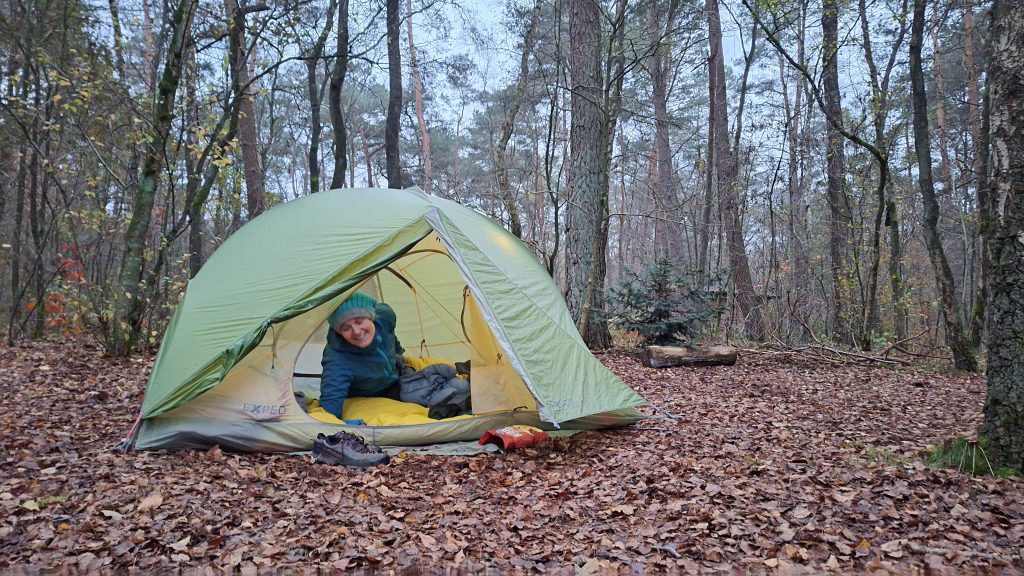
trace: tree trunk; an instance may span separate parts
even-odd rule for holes
[[[709,117],[714,137],[714,168],[717,178],[717,187],[721,203],[722,218],[727,239],[730,275],[736,291],[736,302],[743,317],[746,337],[759,342],[764,338],[764,325],[761,308],[757,301],[746,251],[738,205],[738,182],[736,157],[730,146],[727,112],[727,95],[718,0],[706,0],[706,14],[708,21],[710,50],[709,65],[709,80],[712,92]]]
[[[386,0],[387,43],[389,80],[389,94],[385,130],[386,175],[389,188],[398,189],[403,188],[401,172],[399,142],[400,132],[400,117],[402,106],[402,78],[399,29],[399,0]]]
[[[704,193],[702,198],[701,211],[697,240],[697,263],[698,285],[703,286],[708,279],[711,266],[710,250],[711,244],[715,198],[714,187],[715,189],[714,168],[714,128],[709,119],[707,145],[706,152],[702,161],[698,160],[703,170]],[[709,81],[709,97],[714,93]]]
[[[310,193],[320,192],[320,158],[319,148],[322,130],[321,114],[322,94],[322,89],[317,76],[317,71],[329,33],[333,25],[333,18],[338,0],[331,0],[328,7],[327,21],[305,62],[307,69],[307,94],[310,105],[310,140],[307,158],[309,177]]]
[[[930,35],[933,51],[933,70],[936,96],[933,100],[935,112],[935,131],[938,141],[940,171],[943,187],[943,192],[940,197],[945,197],[949,207],[954,209],[958,188],[953,176],[949,150],[946,109],[945,104],[946,90],[942,59],[939,55],[940,47],[938,37],[939,20],[934,9],[930,17]],[[963,255],[962,260],[962,276],[959,307],[962,313],[964,308],[971,306],[974,294],[973,271],[975,262],[976,228],[965,215],[958,220],[962,231]],[[973,109],[973,102],[969,102],[968,107],[973,114],[973,118],[977,118],[977,111]],[[966,183],[961,183],[964,195],[968,196]],[[968,324],[969,315],[960,319],[962,324]],[[976,151],[973,156],[977,159]],[[969,331],[966,337],[970,338]]]
[[[13,216],[14,222],[14,228],[12,232],[12,253],[10,266],[11,274],[11,306],[7,334],[8,343],[13,345],[16,339],[16,330],[22,309],[23,288],[21,284],[22,252],[22,237],[26,192],[26,181],[28,170],[28,143],[22,138],[17,155],[18,159],[16,181],[15,203]],[[30,59],[24,59],[21,64],[20,85],[13,93],[22,99],[26,99],[30,91],[31,63]],[[32,49],[33,36],[29,33],[26,48]],[[15,75],[11,74],[10,78],[12,83]]]
[[[367,185],[371,188],[377,188],[377,183],[374,175],[373,162],[373,154],[371,154],[360,116],[357,113],[353,118],[355,132],[359,138],[364,162],[367,175]]]
[[[790,312],[801,326],[798,330],[799,341],[808,341],[810,337],[804,319],[798,312],[805,300],[809,279],[808,257],[806,243],[806,209],[800,171],[799,153],[801,149],[799,135],[799,123],[803,86],[799,79],[795,87],[794,102],[791,106],[786,77],[785,59],[779,54],[780,73],[787,130],[788,162],[787,183],[789,199],[789,221],[788,226],[790,253],[793,262],[790,275],[790,291],[793,295],[790,299]]]
[[[642,361],[645,366],[653,368],[659,368],[681,366],[716,366],[720,365],[731,366],[736,363],[738,356],[738,351],[734,346],[721,345],[717,346],[702,346],[694,348],[662,346],[647,346],[642,353]]]
[[[143,275],[145,260],[145,245],[155,196],[163,166],[166,145],[174,115],[174,106],[180,81],[182,68],[193,16],[198,6],[198,0],[181,0],[176,7],[171,24],[173,31],[161,80],[158,89],[153,121],[153,134],[144,154],[139,186],[134,197],[132,213],[125,236],[125,248],[114,297],[114,311],[107,349],[110,354],[123,356],[128,355],[136,342],[141,324],[144,302],[140,297],[140,285]]]
[[[412,6],[412,0],[406,0],[407,20],[407,36],[412,79],[415,110],[421,139],[423,168],[422,188],[429,195],[432,191],[432,164],[431,159],[430,136],[425,120],[423,99],[424,91],[417,59],[416,48],[413,35]]]
[[[186,208],[189,228],[188,245],[190,278],[194,278],[201,268],[205,260],[203,245],[203,204],[194,202]],[[184,104],[187,125],[197,126],[200,124],[200,112],[198,102],[198,87],[196,54],[194,49],[189,49],[187,57],[187,64],[183,64],[183,78],[185,83]],[[200,170],[195,153],[184,154],[187,190],[199,187]],[[188,146],[197,150],[201,148],[202,144],[198,139],[195,131],[189,131],[187,138]]]
[[[668,100],[668,87],[670,76],[670,50],[666,47],[675,17],[678,1],[672,1],[668,9],[664,29],[659,21],[659,14],[663,11],[656,1],[648,6],[648,38],[653,47],[648,66],[652,85],[651,95],[655,121],[653,194],[657,215],[654,222],[655,236],[655,259],[668,259],[676,261],[678,256],[677,249],[682,239],[679,227],[675,222],[679,218],[678,209],[679,202],[672,184],[673,169],[669,133]]]
[[[1024,4],[1016,1],[996,0],[993,10],[990,36],[992,43],[989,71],[991,153],[989,161],[992,171],[990,194],[997,209],[990,226],[991,269],[988,332],[987,344],[989,352],[987,364],[988,393],[981,432],[989,441],[989,455],[994,465],[1024,469],[1024,133],[1018,120],[1024,116]]]
[[[566,302],[584,340],[591,348],[606,348],[611,341],[605,318],[590,311],[603,305],[604,249],[598,245],[602,220],[606,219],[608,182],[607,166],[604,162],[607,136],[605,112],[602,108],[604,83],[601,71],[601,10],[597,0],[570,0],[570,56],[571,114],[569,163],[567,185],[566,252]]]
[[[987,90],[981,104],[982,110],[981,119],[978,118],[978,73],[974,58],[974,39],[973,6],[972,0],[964,0],[964,18],[965,68],[968,100],[967,105],[970,130],[972,136],[974,159],[973,163],[977,206],[979,240],[977,253],[980,257],[980,280],[972,314],[970,335],[972,344],[976,347],[981,343],[986,322],[986,307],[989,291],[988,284],[991,255],[988,245],[990,235],[986,229],[992,218],[992,208],[989,198],[988,165],[989,112],[987,108],[989,98]]]
[[[830,124],[826,135],[827,195],[830,215],[829,226],[829,248],[833,289],[833,311],[832,318],[833,330],[837,340],[846,345],[853,345],[850,304],[853,281],[850,272],[848,259],[852,230],[852,215],[846,188],[844,142],[839,128]],[[824,62],[823,81],[823,96],[826,112],[836,124],[842,125],[842,110],[838,71],[838,27],[839,5],[838,0],[823,0],[822,7],[823,58]]]
[[[522,226],[518,204],[510,185],[508,144],[513,133],[517,116],[525,98],[528,85],[530,56],[533,50],[535,31],[539,21],[541,5],[538,0],[531,12],[531,16],[524,35],[518,78],[512,97],[512,101],[506,112],[496,151],[496,175],[499,194],[509,219],[509,230],[518,238],[522,238]]]
[[[249,48],[246,43],[245,11],[238,8],[237,0],[224,0],[225,13],[229,21],[229,61],[231,72],[232,92],[238,101],[238,138],[241,151],[246,185],[247,211],[249,221],[266,210],[264,195],[264,174],[258,147],[258,136],[254,103],[255,94],[251,83],[248,65]]]
[[[870,350],[874,336],[882,332],[879,304],[877,294],[881,252],[881,227],[888,207],[896,205],[887,201],[890,181],[889,146],[886,130],[886,120],[889,108],[889,81],[906,32],[905,22],[901,21],[886,66],[881,74],[874,58],[870,33],[866,0],[860,0],[858,4],[862,35],[862,43],[871,85],[871,113],[874,130],[874,146],[877,152],[878,178],[876,189],[876,208],[870,242],[870,265],[866,309],[859,336],[862,350]],[[901,339],[906,337],[905,314],[900,318],[902,296],[902,285],[894,285],[894,303],[897,313],[895,325],[897,336]],[[897,268],[899,264],[899,252],[892,252]]]
[[[347,74],[349,51],[349,31],[348,27],[349,9],[349,0],[339,0],[336,60],[333,68],[329,90],[329,108],[331,117],[334,139],[334,168],[331,181],[330,189],[345,188],[345,178],[348,160],[348,136],[344,113],[341,102],[344,85]]]
[[[948,150],[948,143],[946,123],[945,96],[945,84],[937,30],[939,26],[936,11],[932,10],[930,22],[930,36],[933,52],[933,72],[936,91],[935,106],[936,134],[938,138],[938,144],[940,159],[940,169],[945,195],[953,194],[955,190]]]
[[[124,51],[118,4],[117,0],[108,0],[108,5],[111,18],[113,47],[115,55],[115,69],[118,74],[118,78],[123,81],[125,80],[124,76],[125,72],[124,63]]]
[[[158,71],[158,65],[156,51],[156,43],[153,31],[153,19],[151,13],[152,7],[149,0],[141,0],[141,4],[143,19],[144,57],[147,72],[146,76],[147,84],[147,90],[152,91],[156,89],[156,78]]]
[[[616,135],[622,135],[618,128],[618,120],[622,106],[622,90],[625,74],[625,48],[624,43],[626,24],[626,11],[628,0],[615,0],[616,9],[612,25],[608,54],[608,65],[609,75],[605,83],[605,103],[606,133],[604,163],[608,188],[605,192],[605,213],[602,217],[600,235],[597,243],[607,256],[609,242],[610,217],[608,213],[610,204],[611,170]],[[671,0],[669,20],[673,19],[677,0]],[[621,138],[621,153],[624,161],[625,149],[625,139]],[[606,270],[601,280],[603,289],[604,283],[608,281]],[[608,259],[603,258],[600,263],[605,266]],[[592,304],[590,295],[586,301]],[[621,265],[618,270],[621,274]],[[623,180],[623,192],[625,184]]]
[[[18,320],[21,316],[23,289],[21,285],[22,247],[22,234],[26,193],[27,157],[27,147],[23,142],[19,151],[19,156],[14,213],[14,227],[12,239],[11,288],[12,299],[7,334],[8,343],[13,345],[16,339]],[[27,70],[22,79],[23,86],[27,86],[28,75]]]
[[[914,12],[912,24],[910,46],[910,73],[912,89],[913,120],[916,152],[919,170],[919,184],[921,189],[924,211],[923,235],[935,275],[945,322],[947,343],[952,352],[956,368],[975,372],[979,367],[962,327],[952,274],[938,232],[939,207],[933,185],[930,144],[928,131],[927,102],[921,57],[924,24],[927,0],[914,0]]]

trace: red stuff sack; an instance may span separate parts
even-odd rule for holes
[[[516,425],[497,429],[486,431],[479,441],[479,445],[493,444],[505,451],[509,451],[517,449],[536,445],[550,440],[550,436],[539,428],[522,425]]]

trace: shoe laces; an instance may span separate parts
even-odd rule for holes
[[[346,432],[339,432],[339,442],[358,452],[365,453],[373,453],[380,452],[380,449],[375,447],[370,447],[363,438],[355,434]]]

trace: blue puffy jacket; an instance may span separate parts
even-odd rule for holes
[[[345,398],[357,396],[379,396],[390,387],[398,383],[398,374],[396,368],[396,357],[405,352],[395,334],[396,314],[388,304],[378,303],[375,309],[375,321],[376,335],[372,344],[366,348],[359,348],[351,344],[329,327],[326,346],[323,351],[320,405],[328,412],[340,418]]]

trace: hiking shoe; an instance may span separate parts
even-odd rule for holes
[[[343,465],[351,467],[365,468],[387,463],[391,458],[379,448],[368,446],[360,436],[346,432],[339,432],[329,436],[319,433],[314,443],[312,454],[316,460],[333,465]]]

